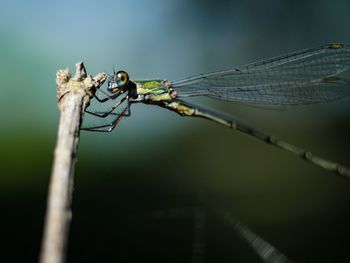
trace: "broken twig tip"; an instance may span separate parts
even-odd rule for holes
[[[94,94],[97,88],[103,85],[103,84],[106,79],[106,73],[100,73],[93,78],[90,74],[88,77],[83,61],[76,63],[76,72],[73,78],[68,68],[64,69],[58,70],[56,74],[57,94],[58,101],[61,101],[66,94],[70,92],[83,92],[91,98]]]
[[[79,61],[81,62],[76,63],[76,71],[75,73],[74,80],[78,80],[77,81],[85,79],[87,76],[86,70],[84,65],[83,61]]]

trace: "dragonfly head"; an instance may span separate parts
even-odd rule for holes
[[[111,93],[116,93],[126,88],[129,82],[129,76],[127,72],[121,70],[119,71],[115,73],[113,73],[112,77],[111,75],[108,81],[108,85],[107,90]]]

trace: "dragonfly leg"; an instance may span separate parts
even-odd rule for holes
[[[106,112],[101,113],[99,112],[95,112],[87,110],[84,111],[92,115],[103,118],[107,117],[109,115],[116,109],[127,99],[128,99],[128,96],[127,96],[123,98],[114,105],[111,109]]]
[[[117,125],[121,120],[124,117],[129,117],[131,114],[130,106],[130,102],[129,101],[127,105],[120,114],[117,114],[117,116],[112,122],[102,125],[84,128],[81,128],[81,130],[91,131],[100,132],[111,132]]]
[[[100,98],[95,94],[94,93],[94,98],[101,103],[103,103],[107,101],[116,99],[118,97],[123,93],[120,91],[115,94],[114,93],[111,97],[107,92],[103,91],[105,90],[97,89],[96,92],[99,92],[105,95],[107,97],[100,99],[102,98]]]
[[[114,129],[124,116],[125,117],[129,117],[131,114],[130,108],[130,104],[129,102],[127,106],[123,111],[121,115],[120,115],[112,122],[107,131],[110,132]]]

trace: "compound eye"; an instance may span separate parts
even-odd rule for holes
[[[123,71],[118,71],[116,74],[116,83],[119,88],[125,86],[129,81],[129,77],[127,72]]]

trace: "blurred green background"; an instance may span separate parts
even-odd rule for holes
[[[193,262],[194,219],[190,211],[194,207],[200,208],[206,216],[204,261],[209,262],[259,262],[259,258],[215,213],[216,209],[224,209],[234,214],[259,234],[297,262],[338,262],[344,258],[349,260],[350,208],[350,181],[336,176],[286,153],[238,133],[204,120],[182,118],[171,112],[153,106],[134,105],[131,118],[123,120],[113,133],[106,134],[82,132],[76,168],[72,224],[68,252],[68,262]],[[131,77],[136,79],[157,77],[172,80],[203,72],[227,69],[288,52],[335,42],[350,43],[350,4],[349,0],[274,1],[270,0],[224,1],[192,0],[152,1],[15,1],[3,0],[0,4],[0,108],[0,152],[1,262],[36,262],[39,252],[46,201],[46,197],[57,130],[58,116],[55,86],[55,71],[68,66],[72,69],[77,61],[84,60],[88,73],[95,74],[102,71],[111,73],[113,66],[128,71]],[[350,166],[350,113],[349,98],[324,105],[295,107],[281,112],[199,98],[193,101],[221,110],[288,141],[311,150],[325,157]],[[185,211],[186,216],[154,217],[170,211]]]

